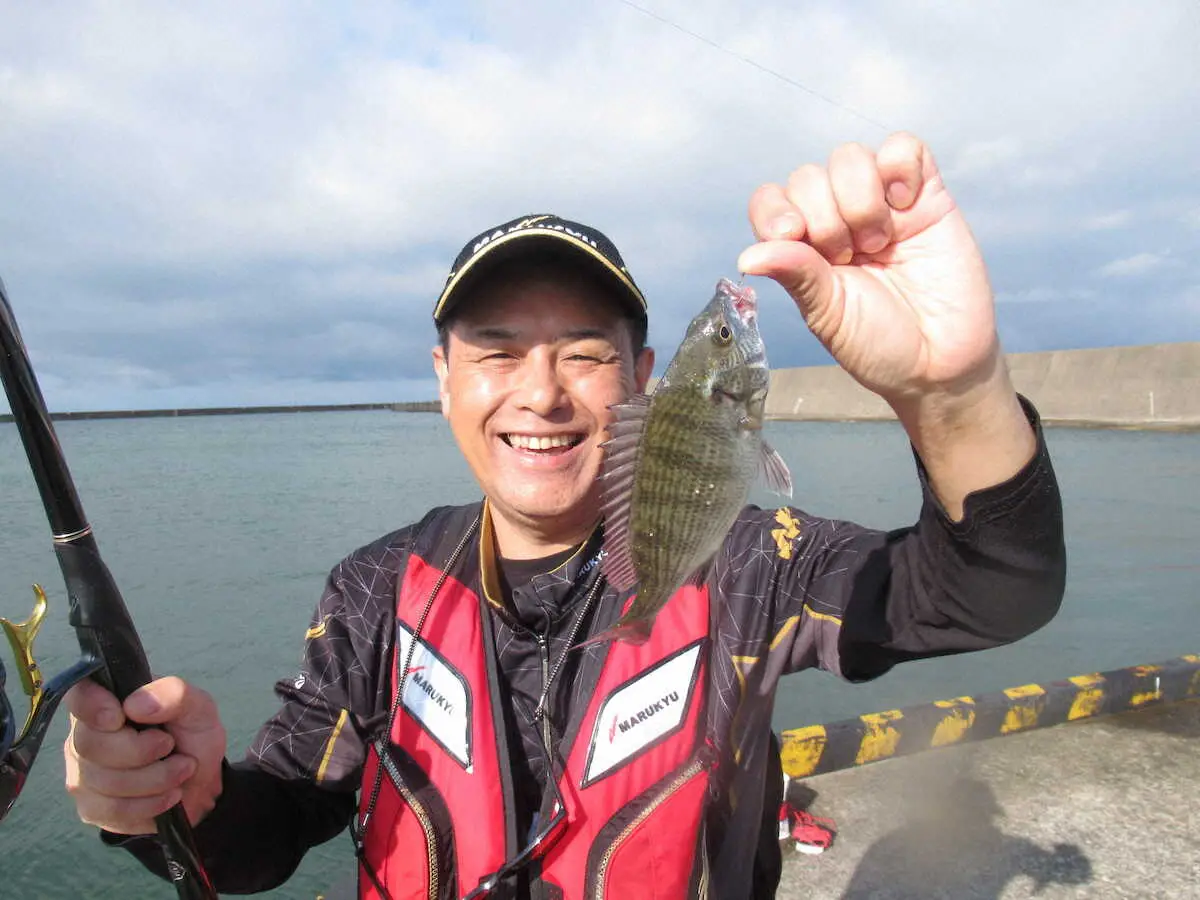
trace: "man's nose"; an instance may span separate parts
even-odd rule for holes
[[[565,394],[554,359],[548,354],[533,353],[528,355],[524,361],[522,376],[517,398],[519,405],[539,415],[545,416],[560,407],[564,402]]]

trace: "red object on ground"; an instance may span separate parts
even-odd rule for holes
[[[836,823],[831,819],[814,816],[802,810],[790,809],[790,836],[796,843],[796,849],[801,852],[812,855],[823,853],[832,843],[837,833]]]

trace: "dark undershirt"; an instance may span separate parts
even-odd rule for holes
[[[519,696],[530,697],[540,693],[545,686],[539,672],[536,678],[530,678],[528,670],[523,674],[501,670],[500,676],[504,683],[504,694],[514,702],[505,705],[503,712],[508,742],[513,785],[517,807],[515,811],[519,834],[526,835],[532,828],[535,814],[541,802],[546,774],[539,748],[530,746],[530,740],[537,740],[537,725],[523,727],[517,720],[518,715],[531,720],[531,710],[517,708]],[[497,557],[497,575],[509,618],[532,635],[540,635],[549,641],[551,633],[568,626],[562,620],[579,593],[573,591],[568,596],[566,605],[549,608],[531,599],[532,592],[524,592],[524,602],[514,595],[514,589],[526,586],[536,577],[554,571],[581,549],[577,546],[547,556],[534,559],[512,559]],[[551,728],[554,735],[561,734],[559,724],[551,713]],[[525,682],[515,685],[514,678]]]
[[[515,609],[512,603],[512,588],[525,585],[538,575],[548,573],[559,567],[580,549],[578,545],[545,557],[533,559],[511,559],[497,556],[497,573],[504,601],[509,605],[510,611],[515,612],[520,621],[520,611]],[[522,622],[526,627],[535,628],[540,623],[534,622]]]
[[[522,727],[516,717],[530,718],[529,711],[516,709],[516,698],[522,693],[529,695],[545,687],[540,676],[535,683],[525,675],[526,684],[518,687],[511,680],[519,674],[501,670],[500,677],[504,683],[504,693],[512,702],[503,705],[510,769],[516,807],[514,811],[519,836],[528,841],[535,829],[535,815],[541,803],[548,774],[536,748],[530,748],[530,740],[537,740],[538,726]],[[574,590],[567,596],[565,605],[548,608],[531,600],[519,603],[513,589],[526,586],[536,577],[556,570],[581,549],[577,545],[548,556],[532,559],[496,558],[497,575],[508,617],[532,634],[539,634],[549,640],[552,632],[567,626],[563,621],[578,595]],[[525,867],[507,884],[518,897],[530,896],[530,867]],[[556,735],[561,733],[556,722],[551,715],[551,730]]]

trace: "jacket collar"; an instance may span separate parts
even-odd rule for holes
[[[547,601],[553,606],[561,602],[570,592],[571,587],[583,580],[602,559],[602,526],[598,523],[589,536],[571,556],[554,570],[534,577],[529,586],[543,603]],[[489,501],[485,498],[483,503],[479,544],[479,563],[483,593],[488,604],[499,609],[506,609],[508,604],[502,594],[496,559],[496,547],[493,523]]]

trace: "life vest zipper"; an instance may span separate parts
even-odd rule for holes
[[[608,868],[615,853],[628,838],[653,812],[697,774],[705,768],[707,764],[703,758],[693,761],[675,778],[654,797],[652,801],[625,826],[605,851],[599,863],[594,896],[595,900],[604,900]]]
[[[540,650],[541,669],[543,689],[534,718],[540,718],[544,744],[546,748],[550,748],[552,740],[549,718],[544,707],[548,699],[550,686],[549,646],[546,635],[540,634],[534,634]],[[548,770],[547,777],[554,778],[553,771]]]
[[[391,781],[414,814],[425,833],[430,887],[429,892],[429,900],[439,900],[439,874],[437,862],[436,833],[431,819],[427,810],[405,783],[389,754],[385,753],[380,755],[381,762]]]

